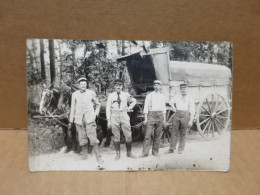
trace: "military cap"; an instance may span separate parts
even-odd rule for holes
[[[116,79],[114,82],[114,84],[119,84],[123,85],[123,81],[119,79]]]
[[[85,77],[81,77],[76,81],[79,83],[82,81],[86,81],[87,83],[87,79]]]
[[[180,83],[180,88],[188,87],[187,86],[187,84],[186,83],[182,83],[181,85]]]
[[[152,83],[156,84],[160,84],[161,86],[161,81],[159,80],[154,80],[154,82]]]

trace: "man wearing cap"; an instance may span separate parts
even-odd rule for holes
[[[122,129],[126,141],[127,157],[136,158],[136,157],[131,151],[132,135],[130,123],[130,119],[127,113],[128,112],[132,110],[136,103],[136,99],[132,97],[129,93],[122,91],[123,87],[123,82],[119,79],[115,80],[114,85],[115,91],[108,96],[107,104],[106,109],[107,124],[108,128],[111,128],[114,138],[114,142],[116,151],[116,155],[115,160],[119,160],[120,158],[120,129]]]
[[[142,155],[139,157],[147,157],[149,153],[150,143],[152,135],[153,135],[153,140],[152,155],[157,156],[158,156],[160,142],[164,123],[165,123],[166,108],[166,104],[164,95],[160,93],[161,85],[161,81],[155,79],[154,84],[154,91],[148,94],[145,100],[144,109],[143,113],[145,117],[144,124],[146,124],[146,129],[145,136],[143,144],[143,148]]]
[[[87,89],[87,79],[85,78],[78,79],[80,89],[76,91],[72,94],[71,104],[70,121],[69,127],[71,127],[71,123],[75,123],[78,136],[79,145],[82,147],[81,156],[83,160],[87,158],[88,148],[87,149],[88,138],[90,143],[93,147],[94,152],[95,152],[98,163],[102,164],[103,161],[99,152],[99,141],[97,138],[96,130],[97,126],[95,121],[96,117],[99,113],[100,107],[100,102],[96,99],[96,95],[94,91]]]
[[[180,94],[177,95],[171,99],[169,103],[173,109],[174,113],[175,112],[172,123],[172,131],[170,145],[170,149],[164,153],[173,153],[176,148],[177,140],[178,142],[178,137],[180,137],[180,142],[178,148],[178,152],[180,155],[183,151],[185,146],[185,138],[187,131],[187,129],[191,127],[192,125],[195,113],[195,107],[194,102],[192,97],[188,95],[186,90],[187,88],[187,84],[181,84],[180,87]]]

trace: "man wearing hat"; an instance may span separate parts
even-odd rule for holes
[[[136,157],[131,151],[132,135],[130,123],[130,119],[127,113],[128,112],[132,110],[136,103],[136,99],[132,97],[129,93],[122,91],[123,87],[123,83],[122,80],[116,79],[114,83],[114,87],[115,91],[108,96],[107,104],[106,108],[107,126],[112,129],[112,131],[114,138],[114,142],[116,151],[116,155],[115,160],[119,160],[120,158],[120,129],[122,129],[126,141],[127,157],[136,158]]]
[[[69,127],[71,127],[71,123],[75,123],[78,136],[79,145],[82,147],[81,156],[83,160],[87,158],[88,148],[87,149],[88,138],[90,143],[93,147],[94,152],[95,152],[98,163],[102,164],[103,161],[99,152],[99,140],[97,139],[96,128],[97,128],[95,120],[99,113],[100,107],[100,102],[96,99],[96,95],[94,91],[87,89],[87,79],[83,77],[78,79],[78,84],[79,82],[80,89],[76,91],[72,94],[71,107],[70,117],[69,121],[70,121]]]
[[[170,145],[170,149],[165,153],[173,153],[176,148],[177,140],[178,142],[178,137],[180,137],[180,142],[178,148],[178,152],[180,155],[183,151],[185,146],[185,138],[187,131],[187,129],[191,127],[192,125],[195,113],[195,107],[194,102],[192,97],[187,94],[187,83],[186,85],[185,83],[180,85],[180,94],[177,95],[171,99],[169,103],[175,112],[172,123],[172,131]]]
[[[154,84],[154,91],[148,94],[145,100],[144,109],[143,113],[145,117],[144,124],[146,124],[146,129],[145,136],[143,144],[143,148],[142,155],[139,157],[148,157],[151,139],[152,135],[153,137],[152,155],[157,156],[158,156],[159,151],[159,147],[162,134],[163,126],[165,122],[166,108],[166,104],[164,95],[160,92],[161,86],[161,81],[155,79]]]

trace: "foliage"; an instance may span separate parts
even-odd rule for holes
[[[118,78],[122,78],[125,82],[127,90],[131,91],[132,87],[126,66],[122,63],[117,63],[116,58],[122,56],[123,54],[128,55],[140,51],[145,51],[151,48],[168,47],[170,48],[170,60],[196,62],[225,65],[232,68],[232,45],[228,42],[178,42],[156,41],[104,41],[82,40],[53,40],[53,47],[49,46],[50,40],[42,40],[32,39],[27,41],[27,68],[28,86],[38,85],[39,86],[44,84],[48,87],[58,85],[63,81],[69,85],[76,84],[76,80],[80,77],[85,76],[88,81],[88,87],[93,89],[97,92],[105,95],[112,90],[112,81]],[[30,91],[31,94],[41,94],[38,92]],[[55,70],[52,69],[51,64],[54,65]],[[51,71],[52,73],[52,80],[51,77]]]
[[[28,125],[30,130],[29,133],[29,151],[30,155],[35,155],[43,153],[47,153],[55,151],[59,151],[64,145],[64,140],[62,128],[59,124],[49,120],[41,120],[37,121],[29,119]]]
[[[151,44],[151,48],[165,47],[169,47],[171,50],[170,55],[170,59],[173,60],[180,61],[199,62],[213,64],[218,64],[225,65],[231,68],[232,68],[232,47],[231,43],[227,42],[165,42],[167,41],[161,42],[156,42],[154,40]]]

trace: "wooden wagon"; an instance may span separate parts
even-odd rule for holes
[[[168,127],[164,129],[163,140],[170,137],[171,121],[173,117],[174,113],[169,104],[169,100],[179,92],[179,85],[182,83],[186,83],[188,87],[187,91],[194,99],[196,107],[196,112],[194,120],[194,126],[205,140],[209,140],[215,138],[230,126],[231,108],[231,70],[227,67],[223,65],[217,65],[201,63],[170,61],[169,58],[169,48],[161,48],[157,49],[150,49],[149,53],[140,52],[118,58],[118,62],[126,64],[127,69],[130,77],[129,82],[131,82],[136,94],[137,104],[134,111],[134,124],[143,120],[143,106],[145,97],[152,89],[154,79],[159,79],[162,83],[162,87],[161,91],[165,96],[167,103],[167,112],[166,116]]]

